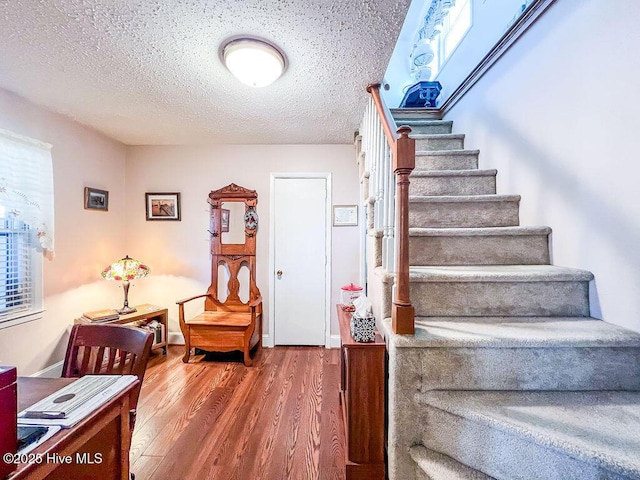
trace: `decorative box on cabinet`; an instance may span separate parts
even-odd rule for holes
[[[382,337],[376,332],[375,342],[360,343],[353,340],[350,333],[350,313],[345,311],[338,304],[338,315],[340,328],[341,346],[341,384],[340,393],[346,441],[346,480],[372,480],[385,478],[385,445],[386,441],[385,424],[386,347]]]

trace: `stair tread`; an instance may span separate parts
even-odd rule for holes
[[[524,438],[528,441],[560,452],[588,464],[600,466],[615,472],[635,478],[640,475],[640,421],[640,392],[604,391],[574,392],[460,391],[430,391],[425,393],[416,394],[416,400],[421,404],[431,406],[479,424]]]
[[[478,266],[410,266],[410,280],[414,282],[523,282],[537,282],[552,281],[556,282],[569,281],[589,281],[594,278],[592,273],[584,270],[552,265],[482,265]]]
[[[411,133],[409,137],[416,139],[463,139],[465,136],[465,134],[453,133]]]
[[[420,107],[410,108],[401,107],[397,108],[390,108],[390,111],[393,116],[398,115],[409,114],[413,115],[414,114],[418,114],[423,115],[431,113],[439,113],[439,108],[435,107]]]
[[[403,119],[399,119],[402,120],[402,125],[410,125],[408,126],[417,125],[428,125],[426,126],[435,125],[444,125],[451,126],[453,123],[453,121],[440,120],[426,119],[428,120],[412,119],[407,120]]]
[[[488,169],[484,170],[480,169],[466,169],[464,170],[415,170],[411,173],[410,177],[437,177],[470,176],[493,176],[497,175],[497,169]]]
[[[416,327],[414,336],[395,335],[391,341],[399,348],[420,347],[432,348],[438,347],[464,348],[468,347],[481,348],[533,348],[550,347],[555,348],[576,347],[640,347],[640,333],[590,317],[522,317],[515,319],[511,317],[416,317]]]
[[[499,236],[508,235],[512,236],[525,235],[547,235],[551,233],[551,228],[546,226],[515,226],[513,227],[480,227],[458,228],[421,228],[415,227],[409,229],[409,234],[414,237],[433,236]]]
[[[418,156],[445,156],[449,155],[453,156],[460,155],[467,155],[472,156],[479,155],[480,151],[479,150],[457,149],[453,149],[449,150],[416,150],[415,155]]]
[[[409,196],[409,203],[462,203],[485,202],[519,202],[521,198],[520,195],[510,195],[488,194],[482,195],[449,195],[431,196],[419,195]]]

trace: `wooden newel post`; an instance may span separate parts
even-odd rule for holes
[[[414,309],[410,300],[409,259],[409,176],[415,167],[415,140],[408,137],[412,129],[407,126],[402,126],[397,130],[398,136],[393,149],[393,168],[396,176],[397,188],[396,192],[398,219],[398,228],[397,232],[398,244],[396,255],[396,290],[392,308],[392,328],[394,333],[401,334],[414,334],[415,330],[414,317]]]

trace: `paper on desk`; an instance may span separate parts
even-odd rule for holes
[[[57,425],[63,428],[68,428],[74,425],[97,409],[137,380],[135,375],[105,375],[101,376],[87,375],[53,393],[35,404],[22,411],[18,415],[18,425],[40,425],[44,426]],[[100,388],[96,390],[96,379],[99,379]],[[39,416],[37,412],[41,412],[40,418],[33,418]],[[52,418],[59,415],[61,418]]]
[[[18,455],[26,454],[30,452],[50,438],[55,434],[61,430],[61,426],[53,425],[51,426],[46,426],[47,432],[43,435],[36,441],[26,446],[22,449],[17,452]]]

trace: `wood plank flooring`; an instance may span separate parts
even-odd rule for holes
[[[208,362],[203,356],[194,356],[188,365],[181,362],[183,347],[171,346],[167,356],[157,355],[150,359],[141,393],[131,451],[131,468],[138,480],[317,480],[344,480],[344,437],[339,400],[339,349],[327,349],[320,347],[279,347],[260,350],[252,367],[244,367],[241,355],[229,354]]]

